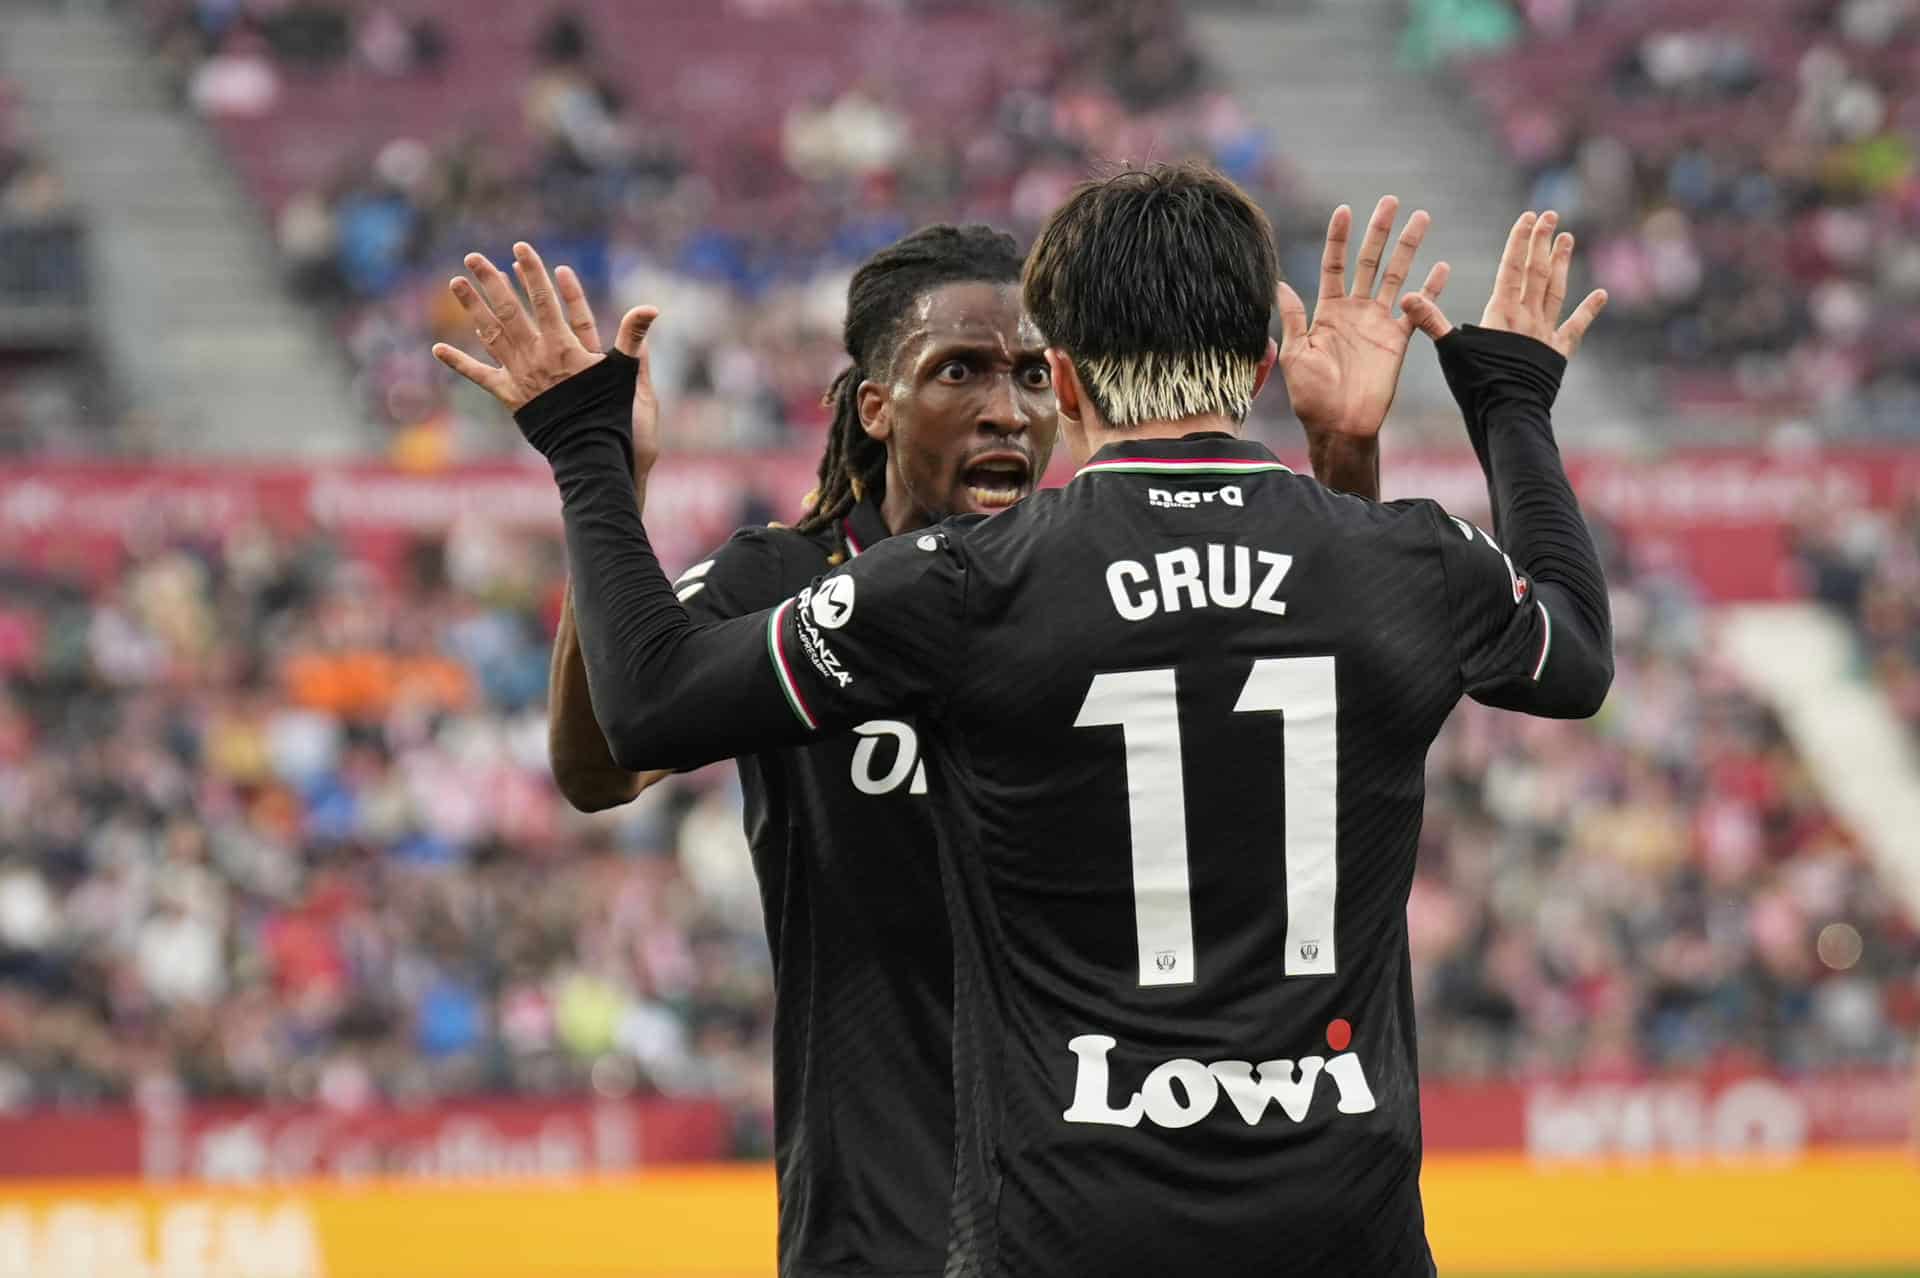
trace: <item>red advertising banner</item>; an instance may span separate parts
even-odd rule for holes
[[[1893,1071],[1864,1071],[1790,1078],[1754,1074],[1658,1077],[1631,1081],[1561,1080],[1511,1084],[1422,1084],[1422,1110],[1426,1147],[1438,1151],[1523,1151],[1537,1162],[1650,1158],[1791,1157],[1814,1148],[1882,1147],[1906,1143],[1919,1099],[1912,1077]]]
[[[0,1119],[0,1179],[103,1177],[237,1185],[266,1185],[321,1180],[565,1180],[725,1158],[729,1148],[730,1116],[717,1102],[495,1099],[339,1112],[313,1106],[202,1105],[167,1111],[46,1112]],[[1524,1153],[1536,1162],[1724,1158],[1790,1158],[1811,1150],[1899,1146],[1909,1140],[1916,1100],[1913,1079],[1891,1070],[1786,1078],[1755,1074],[1662,1077],[1629,1082],[1572,1080],[1476,1084],[1423,1084],[1425,1141],[1428,1151]]]
[[[256,523],[287,529],[320,528],[357,541],[373,552],[468,521],[551,530],[559,526],[558,496],[543,464],[531,459],[417,473],[377,464],[320,468],[54,462],[11,467],[0,478],[0,561],[104,570],[125,550],[176,538],[221,536]],[[1827,513],[1889,508],[1920,494],[1920,449],[1845,449],[1776,454],[1750,450],[1687,450],[1651,459],[1612,454],[1574,454],[1568,467],[1589,513],[1631,537],[1637,551],[1688,572],[1717,600],[1768,599],[1797,593],[1788,537],[1795,522]],[[814,454],[778,453],[665,457],[649,483],[648,528],[669,568],[687,563],[725,538],[750,497],[778,516],[791,517],[813,482]],[[1429,496],[1468,518],[1485,510],[1485,485],[1468,452],[1398,452],[1388,447],[1383,471],[1386,497]],[[1056,484],[1072,473],[1062,460],[1049,476]]]
[[[39,1113],[0,1119],[0,1178],[101,1176],[243,1184],[320,1180],[417,1179],[562,1179],[627,1172],[652,1164],[706,1162],[727,1156],[731,1132],[729,1114],[719,1103],[577,1099],[486,1099],[409,1108],[375,1107],[347,1112],[312,1106],[271,1107],[225,1103],[172,1109]]]

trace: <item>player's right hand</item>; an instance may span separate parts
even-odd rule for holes
[[[515,412],[540,394],[604,359],[596,327],[578,278],[563,266],[557,291],[541,259],[530,243],[520,242],[514,245],[514,270],[527,297],[524,304],[507,278],[484,254],[472,253],[463,260],[474,278],[454,277],[448,287],[475,327],[476,336],[498,364],[488,364],[446,343],[436,343],[431,351],[440,362],[494,396],[510,412]],[[656,407],[648,373],[644,339],[659,311],[645,305],[627,311],[616,335],[616,348],[642,362],[634,407],[636,467],[657,454]]]
[[[1608,299],[1604,289],[1590,292],[1563,324],[1559,318],[1564,306],[1575,242],[1572,234],[1555,235],[1559,214],[1550,210],[1540,216],[1529,210],[1517,220],[1511,231],[1497,271],[1492,294],[1480,320],[1481,327],[1521,334],[1545,343],[1565,357],[1571,358]],[[1403,310],[1425,334],[1437,341],[1454,328],[1434,299],[1415,292],[1402,299]]]

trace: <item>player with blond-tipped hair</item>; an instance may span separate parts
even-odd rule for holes
[[[1542,716],[1590,715],[1611,683],[1610,620],[1600,564],[1556,453],[1549,416],[1561,373],[1604,298],[1595,295],[1559,324],[1573,244],[1550,215],[1516,222],[1481,325],[1455,331],[1429,296],[1409,295],[1403,321],[1433,335],[1491,487],[1498,539],[1422,500],[1375,504],[1333,492],[1239,436],[1247,407],[1282,356],[1267,335],[1278,285],[1270,228],[1242,191],[1215,172],[1163,166],[1086,184],[1051,219],[1028,257],[1023,298],[1042,331],[1076,479],[1003,511],[889,539],[768,610],[709,625],[693,622],[656,563],[634,504],[624,404],[637,370],[609,356],[520,411],[520,427],[551,462],[563,499],[582,647],[609,748],[623,767],[683,767],[888,716],[919,724],[954,950],[955,1159],[947,1275],[1016,1278],[1301,1272],[1329,1278],[1410,1278],[1433,1273],[1419,1197],[1420,1128],[1406,921],[1428,746],[1461,696]],[[1311,340],[1303,306],[1280,293],[1288,346]]]

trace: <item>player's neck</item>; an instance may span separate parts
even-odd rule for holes
[[[1089,423],[1085,432],[1085,446],[1089,456],[1110,445],[1163,440],[1177,440],[1190,435],[1205,433],[1224,433],[1239,436],[1242,424],[1225,414],[1209,413],[1172,420],[1151,421],[1123,429],[1110,427],[1102,423]]]
[[[905,484],[896,481],[889,482],[880,502],[882,516],[890,535],[897,535],[929,526],[934,520],[913,499]],[[895,479],[890,473],[889,480]]]

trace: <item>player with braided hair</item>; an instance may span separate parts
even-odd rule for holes
[[[776,975],[774,1054],[780,1257],[782,1278],[830,1274],[936,1275],[942,1272],[953,1167],[952,952],[917,733],[909,722],[878,720],[806,744],[739,758],[747,825]],[[1057,426],[1045,342],[1020,302],[1021,253],[1011,237],[983,226],[934,225],[908,236],[863,263],[850,282],[843,345],[851,362],[826,394],[834,413],[815,488],[794,527],[747,528],[678,579],[675,593],[697,621],[720,621],[770,607],[877,542],[957,514],[994,512],[1027,496],[1047,467]],[[1396,207],[1383,199],[1359,253],[1366,291],[1322,293],[1312,333],[1289,344],[1281,363],[1319,477],[1332,486],[1377,497],[1373,436],[1385,416],[1407,338],[1371,297]],[[466,259],[476,279],[452,284],[499,369],[443,345],[434,354],[516,411],[599,355],[599,337],[577,277],[563,266],[552,284],[532,247],[518,245],[515,265],[528,305],[482,255]],[[550,690],[550,752],[558,784],[574,806],[594,811],[627,802],[665,773],[634,773],[616,765],[594,713],[569,598],[556,639]],[[642,306],[626,313],[615,348],[641,363],[631,412],[636,488],[640,501],[658,449],[644,338],[656,312]],[[1425,232],[1424,215],[1415,215],[1387,270],[1389,298]],[[1328,231],[1329,277],[1339,284],[1352,217],[1343,206]]]

